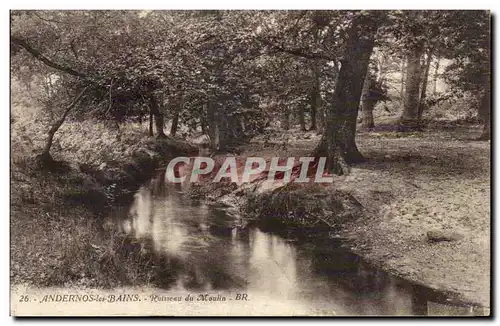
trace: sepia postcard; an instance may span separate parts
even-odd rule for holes
[[[426,316],[491,316],[491,72],[491,13],[487,10],[10,10],[10,315],[15,316]]]

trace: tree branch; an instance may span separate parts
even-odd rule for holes
[[[43,21],[53,23],[64,24],[69,25],[69,23],[56,20],[52,19],[44,18],[37,13],[37,11],[32,11],[33,14],[38,18]]]
[[[331,61],[335,61],[336,59],[335,57],[326,55],[325,54],[315,53],[311,53],[299,48],[292,49],[288,49],[280,45],[274,43],[266,39],[262,38],[258,38],[259,41],[264,44],[271,47],[272,49],[276,51],[290,54],[296,56],[308,59],[321,59]]]
[[[34,57],[48,66],[71,75],[87,79],[88,77],[84,74],[73,69],[69,67],[64,66],[54,62],[28,44],[25,40],[15,37],[11,37],[11,43],[23,48]]]
[[[71,109],[76,105],[85,93],[89,88],[91,86],[86,86],[74,99],[70,104],[65,110],[62,116],[58,122],[57,121],[58,128],[60,127],[66,118]]]

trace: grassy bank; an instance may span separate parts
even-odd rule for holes
[[[149,179],[156,166],[171,157],[198,150],[187,143],[171,139],[157,140],[148,137],[146,128],[138,124],[123,125],[120,132],[96,121],[70,122],[63,125],[56,135],[52,151],[54,159],[63,162],[64,170],[55,172],[41,170],[35,158],[45,141],[47,126],[37,120],[35,114],[30,115],[29,108],[14,108],[11,124],[12,145],[11,166],[11,282],[17,284],[30,284],[40,286],[59,285],[70,285],[104,287],[155,283],[155,270],[168,270],[164,262],[152,256],[147,245],[137,243],[120,232],[107,220],[112,208],[120,204],[120,199],[131,193],[142,183]]]
[[[299,230],[323,230],[340,229],[342,225],[350,221],[354,221],[360,217],[362,213],[359,203],[348,192],[340,191],[315,184],[302,184],[290,183],[282,187],[276,189],[255,194],[249,194],[244,210],[246,216],[261,220],[260,224],[268,227],[272,229],[289,228],[295,228]]]

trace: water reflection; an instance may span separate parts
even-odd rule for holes
[[[186,199],[180,193],[184,190],[182,186],[166,187],[161,176],[139,190],[136,194],[127,219],[123,221],[124,231],[151,244],[157,256],[167,261],[170,271],[161,276],[170,280],[159,283],[166,289],[208,291],[213,290],[243,290],[284,305],[290,302],[299,303],[310,313],[362,315],[406,315],[427,313],[427,300],[432,299],[427,291],[367,266],[355,255],[344,249],[330,237],[317,238],[312,241],[297,240],[262,231],[257,227],[239,228],[240,223],[233,218],[202,203]]]

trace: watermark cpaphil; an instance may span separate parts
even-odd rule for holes
[[[306,183],[310,182],[319,183],[333,183],[333,177],[329,174],[325,172],[326,157],[291,157],[285,158],[273,157],[267,160],[262,157],[247,157],[245,158],[230,156],[222,158],[222,162],[209,157],[197,156],[199,157],[187,157],[183,156],[172,159],[167,166],[166,171],[166,177],[168,182],[175,183],[183,183],[188,182],[195,183],[201,181],[221,182],[221,180],[229,178],[234,183],[244,183],[259,180],[277,181],[285,183]]]

